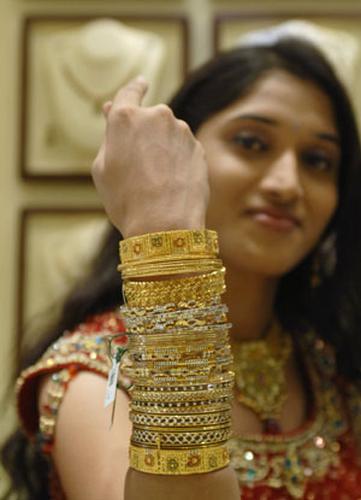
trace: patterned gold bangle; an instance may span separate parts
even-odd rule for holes
[[[141,334],[154,331],[163,331],[167,329],[183,328],[190,329],[194,327],[216,324],[223,324],[227,322],[227,316],[224,314],[209,314],[203,318],[191,317],[182,317],[166,320],[159,319],[155,316],[152,318],[145,318],[144,321],[136,320],[138,321],[125,321],[127,331],[134,333]]]
[[[134,425],[140,426],[174,428],[180,427],[181,428],[207,426],[216,426],[230,425],[231,419],[231,410],[220,412],[204,413],[185,415],[152,415],[135,412],[131,412],[130,419]]]
[[[141,472],[156,474],[173,475],[182,475],[200,473],[206,473],[226,467],[229,463],[229,455],[225,446],[223,445],[213,447],[199,448],[188,450],[166,450],[150,448],[146,448],[130,445],[129,456],[130,467]]]
[[[196,308],[203,308],[217,306],[221,304],[220,296],[216,294],[206,301],[189,299],[176,302],[165,301],[164,303],[134,306],[129,304],[125,306],[121,306],[120,310],[123,316],[139,318],[151,314],[161,314],[169,312],[181,312]]]
[[[227,397],[230,393],[230,388],[224,388],[222,389],[216,389],[212,391],[184,391],[178,393],[176,392],[172,393],[159,391],[155,392],[145,391],[138,391],[136,390],[132,391],[131,395],[134,400],[142,401],[157,402],[175,402],[196,401],[201,402],[204,400],[218,399],[223,397]]]
[[[123,263],[127,263],[156,258],[164,258],[170,256],[177,256],[202,255],[206,256],[219,254],[219,250],[216,231],[208,230],[176,230],[172,231],[156,232],[128,238],[120,242],[119,247],[120,259]]]
[[[127,264],[123,265],[119,265],[117,269],[121,272],[123,280],[139,278],[165,276],[182,275],[180,274],[208,273],[222,269],[223,265],[221,259],[204,259],[200,260],[176,261],[143,264],[131,265]]]
[[[174,346],[179,346],[186,345],[191,342],[195,344],[208,342],[213,344],[218,347],[220,347],[229,341],[228,329],[224,331],[212,332],[205,333],[201,332],[196,332],[188,333],[190,332],[178,333],[176,338],[172,335],[167,333],[147,335],[131,335],[130,340],[132,343],[132,348],[142,347],[147,346],[147,347],[164,345],[173,343]]]
[[[152,384],[148,385],[138,385],[137,388],[138,391],[153,393],[167,393],[171,394],[181,392],[208,392],[211,394],[216,390],[227,389],[232,390],[234,383],[233,377],[229,376],[224,378],[225,379],[217,383],[198,384],[186,385],[187,384],[182,385],[165,387],[160,388],[156,387]],[[135,391],[131,388],[131,392]]]
[[[226,442],[230,437],[230,426],[227,425],[223,428],[217,425],[217,428],[209,430],[183,431],[184,432],[178,431],[168,432],[161,429],[157,430],[149,429],[138,429],[137,427],[133,426],[131,441],[134,444],[149,446],[155,446],[160,438],[161,447],[164,448],[191,447],[220,444]]]
[[[177,311],[159,312],[153,310],[150,314],[145,310],[143,309],[141,316],[132,313],[133,308],[121,306],[120,310],[128,328],[139,326],[154,326],[154,324],[162,324],[167,325],[175,322],[184,320],[188,321],[195,320],[202,320],[210,322],[208,323],[216,322],[225,317],[228,310],[227,306],[224,303],[212,306],[200,308],[195,308]]]
[[[159,403],[136,401],[131,401],[130,406],[132,411],[150,414],[190,414],[199,413],[200,410],[204,413],[219,411],[225,411],[229,410],[232,397],[233,396],[223,397],[224,398],[205,400],[200,402],[198,401],[194,401],[179,403]]]

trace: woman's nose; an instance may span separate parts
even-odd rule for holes
[[[285,203],[291,202],[303,195],[301,181],[299,174],[299,168],[297,154],[292,150],[287,150],[278,155],[266,170],[261,180],[260,186],[265,195],[277,201]]]

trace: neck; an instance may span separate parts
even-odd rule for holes
[[[253,340],[262,337],[267,328],[272,320],[274,313],[274,301],[278,282],[278,278],[267,278],[253,273],[245,272],[235,274],[230,271],[226,273],[226,280],[227,290],[223,298],[229,309],[229,319],[233,326],[230,331],[231,340],[237,341],[246,340]]]

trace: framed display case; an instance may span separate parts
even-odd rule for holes
[[[19,259],[18,271],[17,302],[16,320],[18,333],[22,330],[32,330],[33,325],[42,325],[56,316],[64,298],[76,281],[86,274],[110,226],[103,211],[98,208],[87,207],[83,208],[57,208],[47,207],[23,209],[20,216]]]
[[[188,66],[188,23],[184,16],[130,16],[107,16],[44,16],[28,17],[24,20],[22,48],[20,133],[20,170],[22,178],[29,180],[90,180],[90,167],[101,142],[105,125],[105,120],[102,113],[102,103],[112,99],[120,87],[139,74],[143,74],[149,82],[149,89],[144,100],[145,106],[167,101],[183,79]]]

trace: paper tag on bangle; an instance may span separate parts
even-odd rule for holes
[[[105,408],[115,401],[116,396],[118,376],[120,364],[120,359],[119,361],[115,356],[112,360],[112,364],[111,368],[109,372],[104,403]]]

